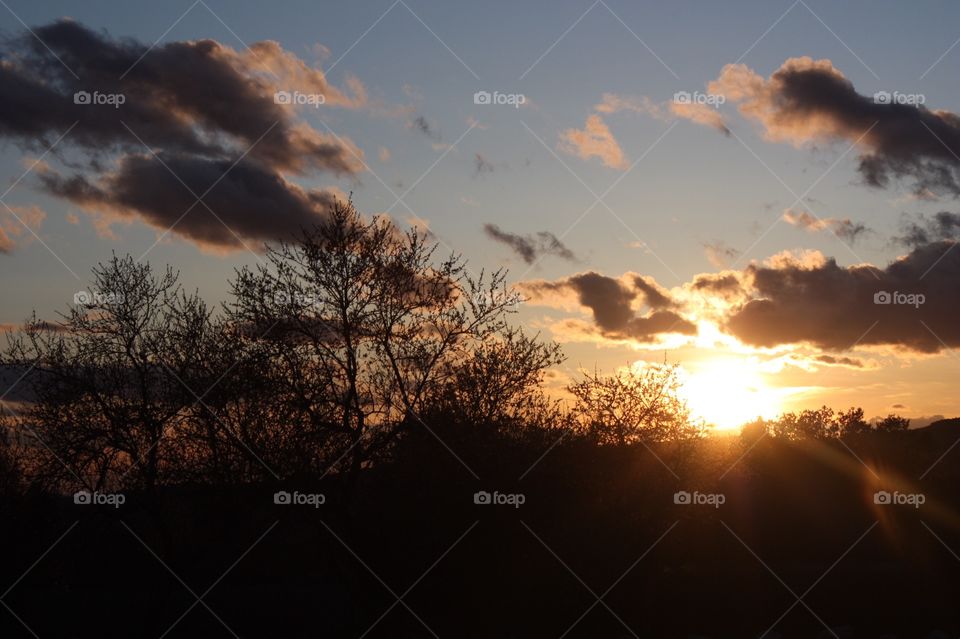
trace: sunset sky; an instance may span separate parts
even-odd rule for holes
[[[0,1],[0,169],[5,207],[0,207],[1,325],[13,328],[33,312],[51,320],[87,288],[89,268],[116,252],[179,268],[184,282],[212,302],[223,300],[235,267],[258,262],[263,245],[322,217],[332,198],[352,193],[358,210],[429,230],[444,250],[463,253],[472,271],[505,267],[526,300],[516,316],[527,328],[562,343],[569,360],[549,380],[558,389],[584,369],[606,369],[666,360],[681,364],[693,410],[721,426],[801,408],[863,406],[868,417],[897,412],[922,423],[937,415],[955,416],[960,330],[960,250],[952,250],[960,230],[960,5],[940,2],[735,2],[632,3],[621,0],[535,2],[264,2],[215,0],[109,3]],[[81,91],[102,103],[75,103]]]

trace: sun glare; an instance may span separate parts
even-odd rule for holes
[[[766,382],[756,362],[746,359],[727,358],[705,361],[682,372],[682,387],[680,392],[687,402],[693,416],[702,419],[720,429],[734,429],[758,417],[771,418],[782,412],[782,400],[789,391],[770,387]]]

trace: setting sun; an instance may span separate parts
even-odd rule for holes
[[[681,394],[687,401],[693,415],[715,425],[719,429],[732,429],[758,417],[773,418],[782,411],[782,401],[785,391],[769,387],[754,361],[747,359],[737,359],[727,358],[707,361],[698,364],[690,370],[683,369],[681,376],[682,381]]]

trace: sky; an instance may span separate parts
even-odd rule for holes
[[[956,413],[960,251],[952,251],[959,230],[960,156],[960,6],[941,2],[701,2],[631,3],[617,0],[538,2],[257,2],[205,0],[163,2],[2,2],[0,8],[0,185],[1,325],[12,329],[32,313],[52,319],[88,287],[90,268],[115,252],[178,268],[185,284],[213,302],[222,301],[235,268],[261,260],[263,246],[324,215],[333,198],[351,195],[359,211],[430,231],[443,250],[464,254],[473,272],[504,267],[525,299],[515,319],[530,330],[562,343],[568,359],[549,379],[559,389],[581,371],[668,361],[681,365],[693,409],[720,426],[818,405],[862,406],[869,417],[899,412],[918,421]],[[77,92],[92,95],[91,104],[76,103]]]

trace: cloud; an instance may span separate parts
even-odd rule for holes
[[[695,325],[670,308],[676,306],[666,292],[655,285],[651,279],[639,277],[635,274],[627,274],[620,280],[592,272],[586,272],[555,281],[538,280],[523,282],[517,286],[527,299],[528,303],[569,309],[572,298],[581,306],[591,310],[594,323],[594,330],[607,339],[618,340],[628,339],[643,343],[654,342],[660,336],[668,334],[694,335],[697,331]],[[638,298],[643,299],[649,311],[643,315],[635,308]]]
[[[10,254],[32,239],[34,235],[28,231],[28,227],[35,232],[41,227],[46,217],[46,213],[37,206],[25,206],[7,205],[0,208],[0,254]]]
[[[137,217],[158,230],[171,232],[214,251],[235,250],[246,246],[252,250],[261,250],[264,242],[276,239],[289,239],[301,229],[320,222],[339,194],[328,190],[308,190],[288,181],[279,173],[251,160],[241,160],[230,169],[232,162],[189,155],[172,155],[163,153],[156,157],[149,155],[129,155],[122,157],[115,169],[92,180],[80,173],[67,177],[51,172],[40,174],[41,183],[47,191],[89,211],[105,213],[121,220]],[[201,205],[195,198],[208,191]]]
[[[330,85],[322,71],[308,65],[273,41],[254,43],[242,52],[213,40],[177,41],[151,46],[129,38],[115,39],[67,19],[35,28],[36,35],[22,34],[0,44],[0,82],[4,87],[4,100],[0,107],[0,136],[26,149],[45,148],[69,130],[53,153],[76,172],[67,178],[48,166],[38,168],[42,188],[81,205],[95,217],[100,233],[109,233],[111,221],[141,219],[153,226],[167,229],[195,200],[154,158],[144,156],[145,145],[156,152],[199,196],[219,177],[228,173],[209,196],[219,202],[208,202],[224,222],[241,237],[263,241],[287,236],[292,224],[307,223],[331,201],[322,191],[306,191],[287,181],[286,174],[305,175],[320,171],[348,177],[363,171],[362,151],[349,139],[317,131],[300,119],[298,112],[311,107],[300,101],[275,100],[277,93],[322,95],[323,108],[376,109],[360,80],[348,76],[345,91]],[[238,240],[217,221],[201,220],[204,207],[200,204],[176,227],[175,232],[206,247],[238,247]],[[116,105],[97,103],[97,96],[123,96]],[[87,104],[74,100],[77,94],[91,97]]]
[[[388,147],[381,146],[378,150],[378,159],[382,162],[386,162],[390,161],[391,157],[391,153]]]
[[[504,231],[494,224],[484,224],[484,231],[488,237],[509,247],[516,253],[528,264],[533,264],[544,256],[551,255],[570,261],[576,261],[576,255],[554,235],[550,232],[542,231],[532,235],[519,235]]]
[[[710,93],[724,95],[727,100],[737,103],[741,114],[760,123],[767,139],[801,145],[809,143],[839,141],[857,144],[862,152],[859,161],[859,170],[866,184],[877,187],[887,187],[892,179],[910,179],[916,193],[944,191],[960,197],[960,117],[949,111],[928,109],[922,105],[884,95],[879,99],[859,94],[851,82],[829,61],[800,57],[789,59],[767,79],[742,64],[725,65],[718,79],[707,85]]]
[[[496,167],[480,153],[476,153],[474,159],[474,177],[476,177],[494,172]]]
[[[863,369],[868,366],[860,359],[843,356],[825,355],[816,356],[812,359],[818,363],[833,367],[838,367],[854,369]]]
[[[628,96],[623,96],[612,93],[604,93],[602,96],[602,101],[594,106],[594,110],[600,113],[607,114],[614,114],[622,111],[626,111],[649,115],[656,115],[661,113],[661,106],[655,103],[646,96],[640,96],[636,97]]]
[[[561,142],[559,147],[561,151],[588,160],[592,157],[598,157],[605,166],[624,171],[628,166],[628,162],[624,153],[607,126],[599,115],[593,114],[587,118],[584,130],[574,129],[568,129],[560,133]]]
[[[594,332],[607,339],[653,342],[658,335],[669,332],[706,337],[715,330],[739,347],[793,351],[801,347],[814,350],[814,355],[803,360],[823,365],[873,369],[876,364],[844,354],[867,347],[888,347],[891,352],[934,354],[960,346],[960,300],[955,287],[960,278],[960,251],[955,240],[925,244],[882,267],[865,264],[843,266],[815,251],[785,252],[741,269],[699,274],[668,292],[651,278],[629,272],[618,278],[587,272],[554,281],[534,280],[518,285],[531,303],[571,311],[584,306],[593,313]]]
[[[935,214],[932,218],[921,216],[916,220],[905,223],[902,228],[902,235],[895,238],[897,242],[910,246],[922,246],[934,242],[959,239],[960,233],[960,214],[942,211]]]
[[[698,103],[683,103],[671,102],[668,107],[671,114],[679,118],[688,120],[697,124],[713,128],[729,136],[730,132],[725,122],[723,117],[718,110],[706,104]]]
[[[410,121],[407,126],[412,130],[422,134],[427,137],[434,140],[439,141],[441,138],[440,132],[436,131],[423,115],[420,115]]]
[[[707,104],[693,102],[687,103],[681,103],[674,101],[656,103],[646,96],[632,97],[626,97],[611,93],[604,93],[601,102],[593,107],[597,112],[605,114],[612,114],[623,111],[627,111],[646,115],[660,120],[669,121],[676,119],[683,119],[718,130],[726,135],[731,135],[723,117],[717,109]]]
[[[849,219],[827,218],[819,218],[805,211],[797,211],[789,208],[784,210],[782,219],[789,224],[806,230],[813,233],[826,230],[831,231],[839,238],[851,244],[855,243],[858,237],[869,230],[864,224],[853,222]]]
[[[140,140],[153,147],[208,156],[230,156],[248,150],[249,156],[281,171],[329,170],[338,173],[356,173],[362,168],[352,144],[318,132],[294,119],[295,106],[274,103],[274,94],[281,89],[321,92],[332,105],[353,106],[361,102],[330,87],[319,70],[313,70],[274,43],[257,43],[242,53],[212,40],[172,42],[151,48],[132,39],[114,40],[73,21],[63,20],[35,29],[43,44],[31,35],[18,36],[3,47],[0,80],[4,86],[4,103],[0,110],[0,134],[27,147],[45,147],[77,122],[62,143],[93,153],[143,148]],[[75,104],[74,93],[122,94],[125,102],[117,108],[101,104]],[[80,76],[79,80],[53,57],[44,44]],[[269,71],[282,74],[276,79]]]
[[[956,282],[960,277],[960,254],[951,242],[938,242],[923,246],[881,268],[870,265],[839,266],[833,258],[814,264],[782,259],[771,265],[751,265],[739,274],[746,295],[745,301],[730,306],[723,327],[746,344],[767,347],[789,344],[808,344],[826,351],[847,351],[857,346],[888,345],[915,352],[933,353],[960,345],[960,298],[956,293]],[[897,295],[922,295],[922,303],[910,303],[903,297],[892,299]]]
[[[714,266],[718,268],[724,268],[741,253],[738,250],[728,246],[723,241],[719,241],[704,243],[703,248],[708,261]]]

